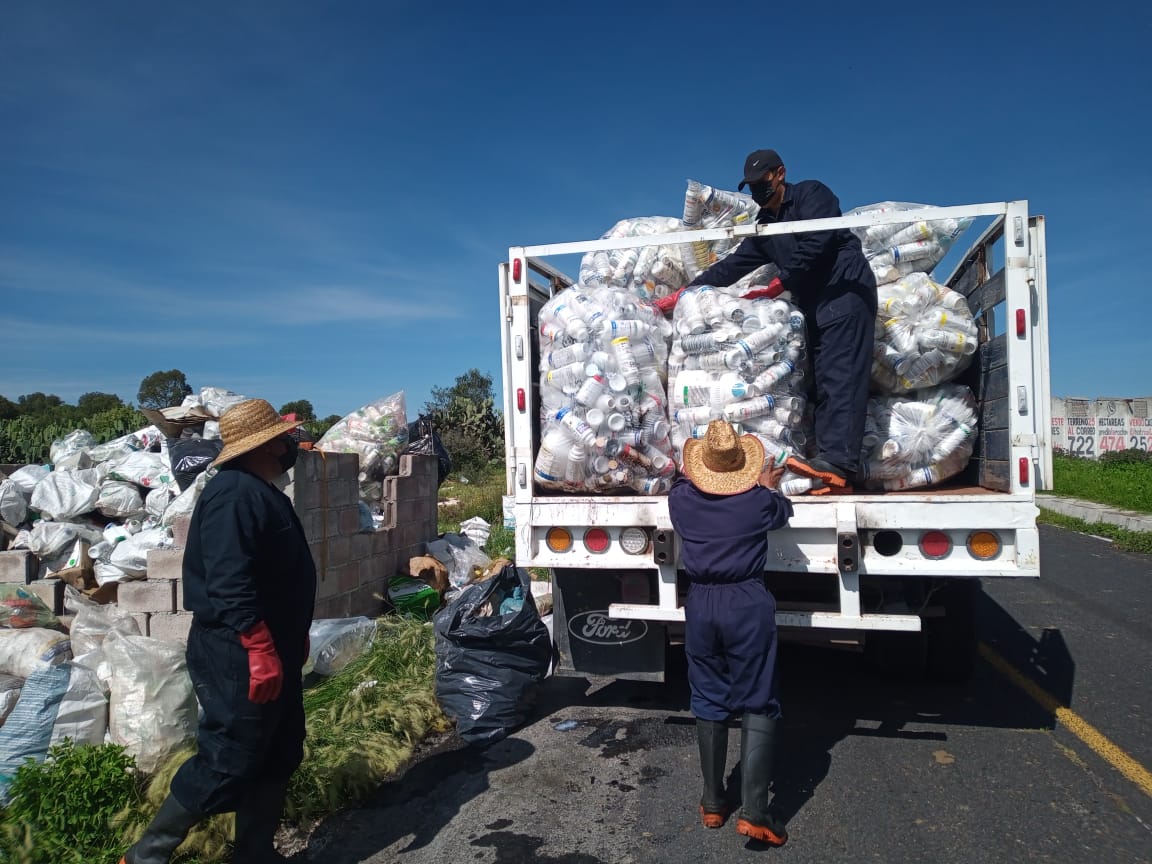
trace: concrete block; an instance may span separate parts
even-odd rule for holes
[[[171,530],[173,535],[175,548],[182,549],[186,546],[188,534],[190,527],[191,515],[187,516],[181,516],[174,519],[171,525]]]
[[[360,529],[360,520],[359,507],[358,506],[344,507],[339,510],[337,519],[338,523],[338,532],[342,535],[349,536],[357,534]]]
[[[355,506],[359,500],[359,485],[357,481],[344,478],[329,481],[328,500],[329,506],[338,507]]]
[[[355,454],[339,454],[337,465],[337,478],[348,480],[358,483],[359,471],[359,457]]]
[[[136,622],[140,630],[140,635],[147,636],[149,635],[149,613],[135,612],[137,613],[129,613]]]
[[[39,570],[40,560],[30,551],[17,550],[0,552],[0,583],[28,584],[35,578]]]
[[[383,584],[363,586],[351,594],[349,600],[349,614],[353,616],[358,615],[363,615],[371,617],[376,617],[382,614],[384,609],[383,590]]]
[[[182,579],[182,564],[184,553],[184,549],[154,549],[148,551],[146,560],[147,578],[151,580],[159,580],[178,581]]]
[[[362,560],[371,556],[372,552],[372,536],[367,533],[360,533],[353,535],[350,539],[350,557],[353,562],[357,562]]]
[[[64,589],[64,580],[52,578],[34,580],[25,587],[33,593],[51,610],[53,614],[58,616],[63,613]]]
[[[120,608],[128,612],[169,613],[176,613],[176,586],[173,580],[148,580],[122,582],[119,587],[117,601]]]
[[[309,544],[318,578],[324,578],[328,566],[327,549],[327,544],[320,542],[314,542]]]
[[[314,618],[343,618],[350,617],[350,594],[342,594],[316,601]]]
[[[328,550],[329,548],[328,561],[329,567],[341,567],[349,563],[350,559],[350,549],[351,545],[350,538],[346,536],[335,536],[328,539]]]
[[[396,547],[396,528],[383,528],[370,535],[372,539],[372,553],[374,556],[384,554]]]
[[[187,612],[178,612],[176,613],[152,613],[149,617],[149,634],[152,638],[187,643],[188,635],[194,616]]]
[[[298,512],[319,507],[322,503],[322,494],[319,481],[306,478],[298,475],[294,487],[293,503]]]
[[[368,558],[359,562],[357,565],[359,573],[359,586],[378,583],[386,575],[386,571],[382,568],[382,559],[378,558]]]
[[[336,569],[333,574],[337,587],[337,593],[341,594],[350,592],[358,588],[360,584],[360,576],[359,565],[346,565]]]

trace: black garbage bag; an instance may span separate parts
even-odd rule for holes
[[[431,455],[436,456],[438,463],[438,487],[443,484],[452,468],[451,457],[434,428],[429,418],[422,415],[416,420],[408,424],[408,443],[403,450],[403,454]]]
[[[206,470],[219,455],[223,447],[223,443],[221,439],[183,438],[178,439],[168,438],[168,448],[173,474],[180,491],[186,490],[200,473]]]
[[[526,719],[535,702],[538,685],[545,675],[553,652],[548,630],[541,620],[531,592],[529,573],[509,564],[491,579],[468,586],[434,617],[436,669],[435,692],[444,713],[456,721],[459,737],[472,744],[488,744],[501,740]]]

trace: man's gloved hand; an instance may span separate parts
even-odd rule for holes
[[[280,695],[283,682],[283,669],[270,632],[265,622],[261,621],[247,631],[240,634],[240,642],[248,653],[248,658],[250,678],[248,695],[251,702],[261,704],[275,700]]]
[[[680,297],[687,289],[684,286],[672,294],[654,301],[654,305],[663,313],[666,315],[672,312]]]
[[[781,294],[785,290],[780,278],[774,277],[767,287],[754,289],[742,295],[742,299],[775,298]]]

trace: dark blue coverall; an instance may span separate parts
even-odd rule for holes
[[[774,263],[779,269],[779,278],[807,318],[809,343],[813,364],[815,438],[819,457],[853,475],[858,470],[872,364],[877,297],[875,277],[864,256],[859,239],[850,230],[824,231],[747,238],[730,254],[697,276],[689,285],[727,286],[766,263]],[[782,203],[776,216],[763,206],[757,217],[758,225],[842,216],[837,197],[820,181],[803,181],[786,185]]]
[[[793,513],[791,502],[779,492],[757,485],[744,492],[728,496],[704,493],[682,475],[674,483],[669,496],[669,510],[674,529],[681,538],[680,562],[691,582],[685,608],[686,648],[693,715],[703,720],[726,723],[733,715],[762,714],[775,719],[781,714],[776,680],[776,604],[763,579],[768,549],[767,532],[784,526]]]
[[[184,606],[195,614],[186,649],[189,672],[203,712],[197,734],[198,752],[180,767],[172,782],[171,793],[186,810],[206,815],[235,811],[254,783],[287,781],[302,761],[305,730],[301,675],[316,590],[316,571],[304,531],[289,498],[262,479],[228,462],[206,485],[193,513],[183,562]],[[250,702],[248,656],[238,637],[262,619],[268,626],[284,669],[281,696],[263,705]]]

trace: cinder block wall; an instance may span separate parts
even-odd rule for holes
[[[316,451],[302,451],[286,493],[292,498],[307,537],[317,569],[318,583],[315,607],[315,618],[335,618],[380,614],[389,578],[407,570],[408,558],[424,554],[426,542],[437,537],[437,463],[434,456],[401,456],[398,474],[385,480],[385,521],[379,530],[360,533],[358,461],[356,454],[327,454]],[[183,609],[182,560],[188,527],[186,518],[172,527],[176,547],[148,552],[147,579],[120,583],[116,603],[135,617],[143,633],[156,638],[185,641],[193,617]],[[30,551],[0,552],[0,581],[27,584],[58,614],[62,611],[63,585],[58,579],[35,579],[40,563]]]

